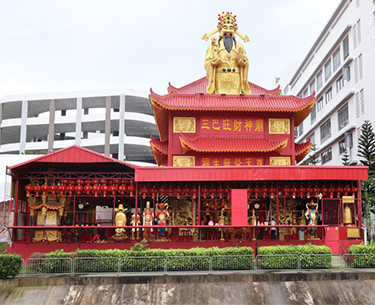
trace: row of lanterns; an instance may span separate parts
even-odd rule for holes
[[[105,179],[80,179],[74,180],[62,179],[59,185],[53,184],[47,184],[46,181],[43,185],[35,184],[34,185],[28,184],[25,188],[27,198],[33,191],[37,197],[42,191],[44,196],[49,192],[53,194],[58,194],[62,196],[68,193],[70,197],[74,193],[78,195],[85,194],[87,195],[94,194],[96,198],[101,193],[105,198],[109,192],[114,196],[118,193],[122,195],[129,192],[130,198],[134,196],[135,189],[134,180],[122,179],[113,179],[109,180]],[[321,187],[317,186],[305,186],[301,185],[300,187],[285,185],[281,190],[281,195],[294,197],[305,197],[309,198],[313,196],[318,197],[319,192],[325,197],[333,198],[335,195],[338,199],[342,195],[347,196],[351,193],[354,198],[357,191],[357,187],[348,185],[344,187],[340,186],[325,186]],[[182,188],[179,186],[160,187],[143,185],[139,189],[139,193],[144,199],[150,194],[153,199],[157,196],[174,196],[175,193],[178,200],[183,193],[186,196],[192,196],[194,200],[198,194],[198,188],[195,186],[190,187],[186,185]],[[248,197],[254,196],[257,199],[260,195],[264,198],[268,195],[273,199],[278,191],[273,185],[269,186],[265,184],[262,186],[256,185],[253,187],[249,185],[247,188]],[[229,199],[232,189],[228,186],[224,188],[220,186],[215,187],[214,185],[208,186],[204,185],[201,189],[201,193],[204,198],[208,196],[212,198],[217,194],[220,199],[226,195]]]

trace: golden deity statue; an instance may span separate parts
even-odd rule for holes
[[[131,219],[131,224],[133,227],[141,225],[141,221],[140,220],[141,216],[138,213],[134,212]],[[139,239],[139,229],[133,228],[132,227],[131,234],[131,240],[134,240],[135,238],[135,231],[137,231],[136,238],[137,239]],[[135,219],[137,215],[137,222]]]
[[[150,208],[150,203],[148,200],[146,203],[146,207],[144,211],[143,210],[144,222],[144,226],[152,226],[152,211]],[[151,239],[151,230],[145,228],[144,231],[144,238],[148,240]]]
[[[127,219],[125,214],[124,212],[125,210],[122,204],[119,204],[118,208],[118,212],[116,214],[115,218],[115,222],[116,226],[126,226]],[[116,228],[115,231],[115,235],[111,238],[117,240],[122,240],[126,238],[126,232],[125,228]]]
[[[225,215],[224,217],[225,208],[222,208],[221,213],[219,219],[219,225],[225,225]],[[221,228],[220,231],[221,232],[221,236],[220,240],[223,241],[225,240],[223,235],[224,233],[224,228]]]
[[[247,78],[248,76],[249,61],[244,48],[242,44],[236,40],[236,35],[240,36],[245,42],[249,41],[249,38],[239,33],[236,21],[236,16],[231,13],[223,13],[219,15],[219,22],[216,30],[215,30],[209,34],[205,34],[202,38],[206,40],[212,35],[219,31],[219,39],[213,37],[206,52],[205,65],[206,72],[209,83],[207,89],[207,93],[212,94],[251,94]]]

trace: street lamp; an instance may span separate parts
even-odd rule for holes
[[[257,230],[258,222],[258,210],[260,206],[259,203],[255,203],[254,206],[255,210],[256,224],[256,241],[255,256],[259,255],[258,254],[257,249],[257,238],[258,234]]]
[[[81,235],[82,219],[82,211],[84,207],[84,204],[83,203],[79,203],[78,205],[79,211],[79,248],[78,248],[80,251],[81,247]]]

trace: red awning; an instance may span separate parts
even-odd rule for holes
[[[135,169],[135,180],[139,182],[176,181],[279,181],[286,180],[291,181],[332,180],[345,180],[349,181],[364,180],[368,180],[368,167],[362,166],[253,166],[231,167],[171,167],[139,167]]]

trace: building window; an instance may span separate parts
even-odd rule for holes
[[[362,59],[362,55],[361,53],[358,57],[358,65],[359,75],[359,79],[362,79],[363,77],[363,64]]]
[[[65,140],[65,133],[60,133],[59,140]]]
[[[112,158],[117,159],[118,159],[118,153],[113,153],[112,156]]]
[[[356,58],[355,57],[354,64],[355,79],[355,83],[359,82],[358,81],[359,76],[358,73],[358,59]]]
[[[360,18],[357,22],[357,44],[359,45],[361,42],[361,22]]]
[[[353,38],[353,45],[355,49],[357,46],[357,27],[355,23],[352,28]]]
[[[322,71],[320,71],[317,76],[317,91],[318,91],[322,88],[323,84],[323,80]]]
[[[356,107],[356,118],[358,119],[360,116],[360,104],[359,93],[358,91],[355,95]]]
[[[84,108],[84,115],[88,115],[89,113],[89,108]]]
[[[113,136],[117,136],[115,137],[119,136],[119,131],[115,130],[112,132]]]
[[[348,104],[345,105],[345,106],[341,108],[338,112],[338,118],[339,130],[340,130],[344,127],[349,123],[348,106]]]
[[[324,164],[330,161],[331,159],[332,161],[332,149],[331,147],[325,151],[321,154],[321,160],[322,164]]]
[[[88,131],[83,131],[83,139],[87,139],[88,137]]]
[[[300,137],[303,133],[303,122],[299,125],[298,130],[298,136]]]
[[[318,113],[321,109],[322,111],[323,105],[323,98],[320,98],[317,102],[317,107]]]
[[[310,84],[310,95],[314,93],[313,92],[315,91],[315,80],[313,80]]]
[[[119,108],[114,108],[113,111],[115,112],[119,112]]]
[[[360,92],[360,96],[361,108],[361,115],[364,115],[365,111],[365,107],[364,94],[364,90],[363,88]]]
[[[320,128],[321,139],[321,143],[322,143],[331,137],[331,123],[330,119],[324,123]]]
[[[316,106],[315,104],[310,113],[311,117],[311,126],[316,120]]]
[[[308,96],[308,88],[306,88],[302,95],[302,98],[304,98]]]
[[[298,138],[299,134],[298,136],[299,129],[298,131],[298,127],[294,127],[294,137],[297,138]]]
[[[331,78],[332,73],[331,60],[329,60],[325,65],[325,81],[329,80],[330,76]]]
[[[329,88],[327,92],[325,94],[326,103],[328,103],[332,98],[332,88],[333,87]]]
[[[340,55],[340,48],[338,48],[336,52],[333,55],[333,68],[334,72],[337,71],[341,64]]]
[[[61,110],[61,116],[66,116],[66,110]]]
[[[344,85],[344,80],[342,75],[336,82],[336,84],[337,92],[341,91],[345,84]]]
[[[310,139],[312,144],[315,144],[315,132],[308,138]]]
[[[345,138],[340,141],[339,142],[339,153],[340,155],[344,153],[345,153],[346,149],[345,142]]]
[[[346,60],[344,59],[348,58],[349,54],[349,40],[348,36],[344,39],[343,44],[343,59]]]

